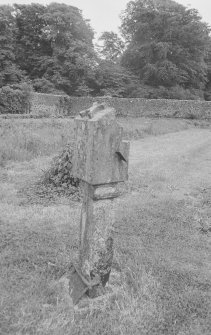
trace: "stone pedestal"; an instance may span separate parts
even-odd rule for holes
[[[117,184],[128,179],[128,170],[129,142],[123,140],[123,129],[118,123],[115,116],[115,110],[102,104],[95,104],[89,109],[81,112],[79,116],[75,118],[75,142],[73,165],[72,169],[73,175],[81,180],[83,189],[83,198],[80,223],[79,250],[79,262],[78,267],[75,266],[71,277],[73,282],[72,297],[76,304],[85,293],[93,297],[99,293],[100,289],[106,285],[110,274],[113,256],[113,228],[115,220],[114,199],[120,195],[117,189]]]
[[[105,286],[109,278],[113,256],[113,228],[115,220],[115,207],[114,209],[115,202],[114,198],[118,196],[119,194],[117,190],[116,184],[93,186],[83,181],[83,191],[84,189],[80,226],[80,268],[83,275],[89,280],[98,280],[102,286]]]

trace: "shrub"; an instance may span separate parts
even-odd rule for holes
[[[23,83],[21,84],[11,85],[5,86],[0,89],[0,114],[18,114],[29,113],[31,108],[31,87],[27,83]]]
[[[63,151],[56,157],[55,157],[51,167],[47,172],[46,170],[43,180],[44,183],[48,183],[52,184],[56,187],[60,187],[65,188],[72,187],[78,188],[79,186],[79,179],[72,176],[72,170],[73,148],[73,144],[67,144]]]
[[[53,83],[45,78],[38,78],[34,80],[32,84],[35,91],[41,93],[46,93],[51,94],[49,93],[59,94],[63,94],[65,93],[56,89]]]
[[[60,154],[54,158],[51,164],[51,167],[46,171],[44,173],[40,180],[34,184],[29,185],[20,191],[25,198],[26,203],[36,204],[41,203],[43,204],[44,202],[48,204],[50,202],[58,201],[58,197],[64,196],[73,201],[78,201],[81,199],[81,195],[80,180],[72,176],[72,156],[73,152],[72,148],[72,144],[68,144]]]

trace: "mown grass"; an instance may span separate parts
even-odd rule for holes
[[[77,253],[77,243],[78,225],[66,211],[60,211],[60,220],[53,218],[52,210],[55,216],[56,208],[46,208],[46,213],[32,214],[42,211],[41,207],[36,207],[32,210],[28,208],[16,221],[8,219],[1,221],[1,277],[0,294],[1,298],[0,321],[2,334],[100,334],[138,334],[182,334],[186,335],[201,334],[210,334],[211,286],[206,273],[207,269],[203,262],[205,256],[209,250],[209,243],[207,235],[199,234],[193,225],[194,219],[193,211],[187,208],[184,202],[176,202],[169,200],[159,201],[151,200],[144,204],[133,197],[128,204],[122,203],[118,208],[115,238],[115,256],[110,285],[105,296],[89,302],[87,307],[74,309],[68,298],[68,289],[66,279],[58,280],[63,274],[68,275],[68,267]]]
[[[55,231],[50,222],[42,222],[41,226],[37,220],[35,225],[30,225],[30,216],[27,225],[18,221],[18,226],[10,225],[1,222],[1,287],[0,291],[1,299],[1,304],[0,321],[2,334],[37,334],[48,333],[48,323],[55,322],[55,318],[62,316],[62,320],[58,320],[64,326],[63,320],[65,312],[70,313],[69,308],[66,312],[65,305],[61,301],[64,297],[59,297],[58,287],[54,285],[56,283],[55,278],[59,270],[61,274],[70,262],[71,250],[71,245],[69,239],[71,235],[70,226],[68,225],[59,232]],[[53,272],[49,267],[49,262],[54,264],[57,269]],[[69,313],[67,320],[69,324]]]

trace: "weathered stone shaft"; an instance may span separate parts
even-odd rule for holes
[[[83,275],[88,279],[99,278],[103,287],[107,283],[111,269],[113,254],[113,228],[115,220],[114,197],[118,196],[118,193],[116,189],[116,184],[93,186],[85,182],[83,184],[83,200],[81,212],[80,231],[80,267]]]
[[[82,294],[77,292],[77,280],[82,281],[78,291],[88,290],[88,294],[93,297],[100,293],[100,286],[105,286],[109,278],[113,256],[113,228],[115,220],[114,198],[119,196],[117,189],[118,183],[128,179],[129,142],[123,140],[123,129],[117,122],[115,115],[115,110],[102,104],[95,104],[89,109],[81,112],[79,116],[75,118],[75,141],[73,165],[72,171],[74,176],[81,180],[83,184],[83,200],[82,204],[80,226],[79,267],[76,271],[78,275],[74,281],[76,288],[73,293],[76,302]]]

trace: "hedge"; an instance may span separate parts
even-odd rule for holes
[[[30,113],[31,109],[31,90],[29,85],[25,83],[23,84],[14,85],[8,86],[3,86],[0,90],[0,114],[19,114]]]

